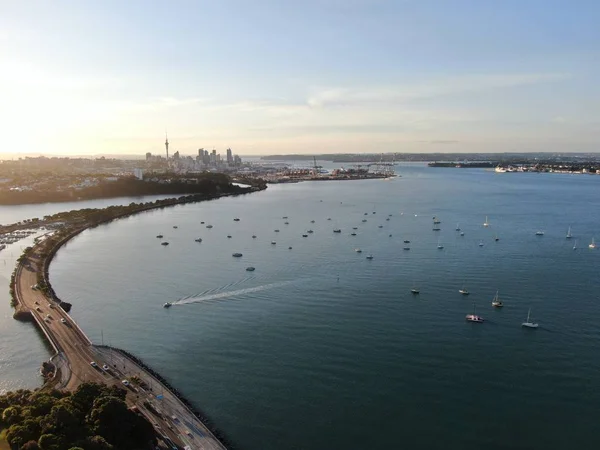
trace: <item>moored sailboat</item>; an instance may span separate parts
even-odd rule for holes
[[[492,306],[497,307],[503,307],[503,303],[502,302],[499,298],[499,292],[498,289],[492,301]]]

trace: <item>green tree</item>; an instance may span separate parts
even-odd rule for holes
[[[35,437],[28,428],[17,424],[13,424],[15,425],[11,425],[6,434],[6,439],[9,444],[12,448],[19,448],[23,444],[29,441],[34,439]]]
[[[2,416],[2,421],[4,424],[11,425],[17,423],[21,420],[21,408],[17,406],[12,406],[4,409]]]
[[[38,445],[37,441],[33,440],[26,442],[21,448],[20,450],[40,450],[40,448]]]
[[[85,446],[86,450],[113,450],[114,446],[109,443],[101,436],[96,435],[91,437],[87,438]]]
[[[52,434],[43,434],[38,441],[38,445],[41,450],[61,450],[65,445],[64,440],[60,437],[56,435]]]
[[[88,417],[88,423],[96,434],[103,437],[109,442],[117,445],[128,440],[128,436],[131,430],[130,415],[131,413],[122,399],[111,396],[101,397],[95,400],[93,407]]]

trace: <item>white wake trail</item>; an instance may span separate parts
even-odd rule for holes
[[[215,300],[233,297],[266,290],[284,286],[291,284],[300,280],[293,280],[291,281],[287,281],[272,283],[254,287],[235,290],[231,291],[221,292],[213,294],[187,298],[173,302],[173,306],[195,303],[211,300]]]

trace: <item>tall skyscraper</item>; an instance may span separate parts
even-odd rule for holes
[[[167,162],[169,158],[169,143],[168,139],[167,132],[165,132],[166,140],[165,139],[166,156]]]
[[[229,165],[233,164],[233,159],[232,152],[231,148],[227,148],[226,153],[226,158],[227,162]]]

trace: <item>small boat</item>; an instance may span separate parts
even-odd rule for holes
[[[566,239],[568,239],[572,238],[571,230],[571,226],[569,226],[568,229],[566,236]]]
[[[483,241],[481,239],[478,245],[481,247],[485,246],[484,245]]]
[[[389,213],[388,217],[392,217],[394,215],[390,214]]]
[[[389,234],[389,237],[392,237],[392,234]]]
[[[386,218],[386,221],[389,221],[390,219],[391,218]]]
[[[333,220],[331,218],[327,218],[328,222],[329,221]]]
[[[290,250],[292,250],[292,247],[290,246],[287,248]]]
[[[240,221],[240,219],[239,218],[235,218],[232,220],[236,221]]]
[[[311,223],[315,223],[315,220],[311,220]]]
[[[368,255],[366,258],[366,259],[371,260],[373,259],[373,255]]]
[[[466,316],[466,320],[471,322],[480,323],[484,322],[484,319],[481,317],[475,314],[475,303],[473,303],[473,313],[471,314],[467,314]]]
[[[379,225],[378,228],[383,228],[383,225]]]
[[[163,304],[163,308],[168,308],[172,306],[172,303],[171,302],[167,302]]]
[[[369,214],[367,213],[366,211],[364,214],[365,216]]]
[[[591,249],[595,249],[596,247],[595,241],[593,237],[591,243],[587,246]]]
[[[272,246],[273,245],[276,245],[276,241],[271,241]]]
[[[438,243],[437,248],[439,249],[443,249],[444,247],[440,242],[440,240],[438,240]]]
[[[522,327],[531,328],[538,328],[538,323],[536,323],[530,320],[530,316],[531,308],[529,308],[528,315],[526,321],[522,323]]]
[[[499,299],[498,290],[497,291],[492,301],[492,306],[497,307],[503,307],[503,304],[501,300]]]
[[[485,217],[485,222],[483,224],[484,227],[488,227],[490,224],[488,220],[488,216]]]
[[[315,232],[312,230],[307,230],[307,233],[311,234]]]
[[[463,295],[469,295],[469,292],[463,284],[463,286],[460,290],[459,288],[459,293]]]
[[[341,229],[334,229],[333,232],[336,233],[341,233]]]
[[[161,245],[164,246],[168,246],[169,244],[169,242],[162,242]]]
[[[308,237],[308,234],[302,234],[302,237]]]
[[[356,248],[355,251],[355,252],[360,253],[362,253],[362,250],[360,248]]]
[[[195,238],[195,242],[201,243],[202,241],[202,239],[201,238],[197,238],[196,240]]]
[[[247,267],[246,270],[247,271],[255,271],[255,267],[249,266],[251,267]]]
[[[433,219],[433,223],[435,224],[439,224],[442,222],[434,216]]]
[[[402,248],[404,249],[402,250],[410,250],[410,247],[406,246]]]
[[[411,293],[416,295],[419,294],[420,294],[420,290],[417,288],[412,288],[411,291]]]
[[[205,222],[203,221],[199,222],[202,224],[205,224]]]
[[[288,219],[288,216],[284,216],[281,218],[285,219]]]
[[[367,219],[363,219],[362,222],[367,222]]]
[[[375,210],[374,212],[373,210],[372,214],[376,214]]]
[[[279,232],[280,230],[279,229],[275,229],[274,232]]]
[[[174,229],[177,229],[179,227],[177,226],[173,226]]]
[[[460,234],[460,236],[464,236],[464,232],[461,231]]]
[[[352,227],[353,230],[357,230],[359,228],[357,227]]]
[[[402,242],[406,243],[410,243],[410,240],[405,240]]]
[[[232,238],[232,236],[231,235],[227,235],[227,238]]]
[[[543,236],[544,235],[544,231],[539,230],[535,232],[535,235],[539,236]]]
[[[484,319],[481,317],[477,315],[473,314],[470,314],[466,315],[466,320],[471,322],[480,323],[484,322]]]
[[[252,238],[255,239],[256,239],[257,236],[256,235],[252,235]]]
[[[205,227],[209,229],[214,227],[213,226],[209,224],[210,225],[208,225]]]
[[[350,234],[352,235],[350,236],[355,236],[358,234],[354,232]]]
[[[163,236],[164,235],[160,234],[155,237],[157,238],[163,238]]]
[[[233,253],[232,256],[235,257],[241,257],[243,256],[242,253]]]
[[[284,222],[285,225],[289,225],[289,222],[285,221],[287,222]]]
[[[576,250],[577,248],[577,240],[575,240],[575,242],[573,246],[573,250]]]
[[[460,231],[461,230],[458,222],[456,226],[456,231]]]
[[[497,241],[495,242],[499,241],[499,238],[496,233],[494,240]]]

